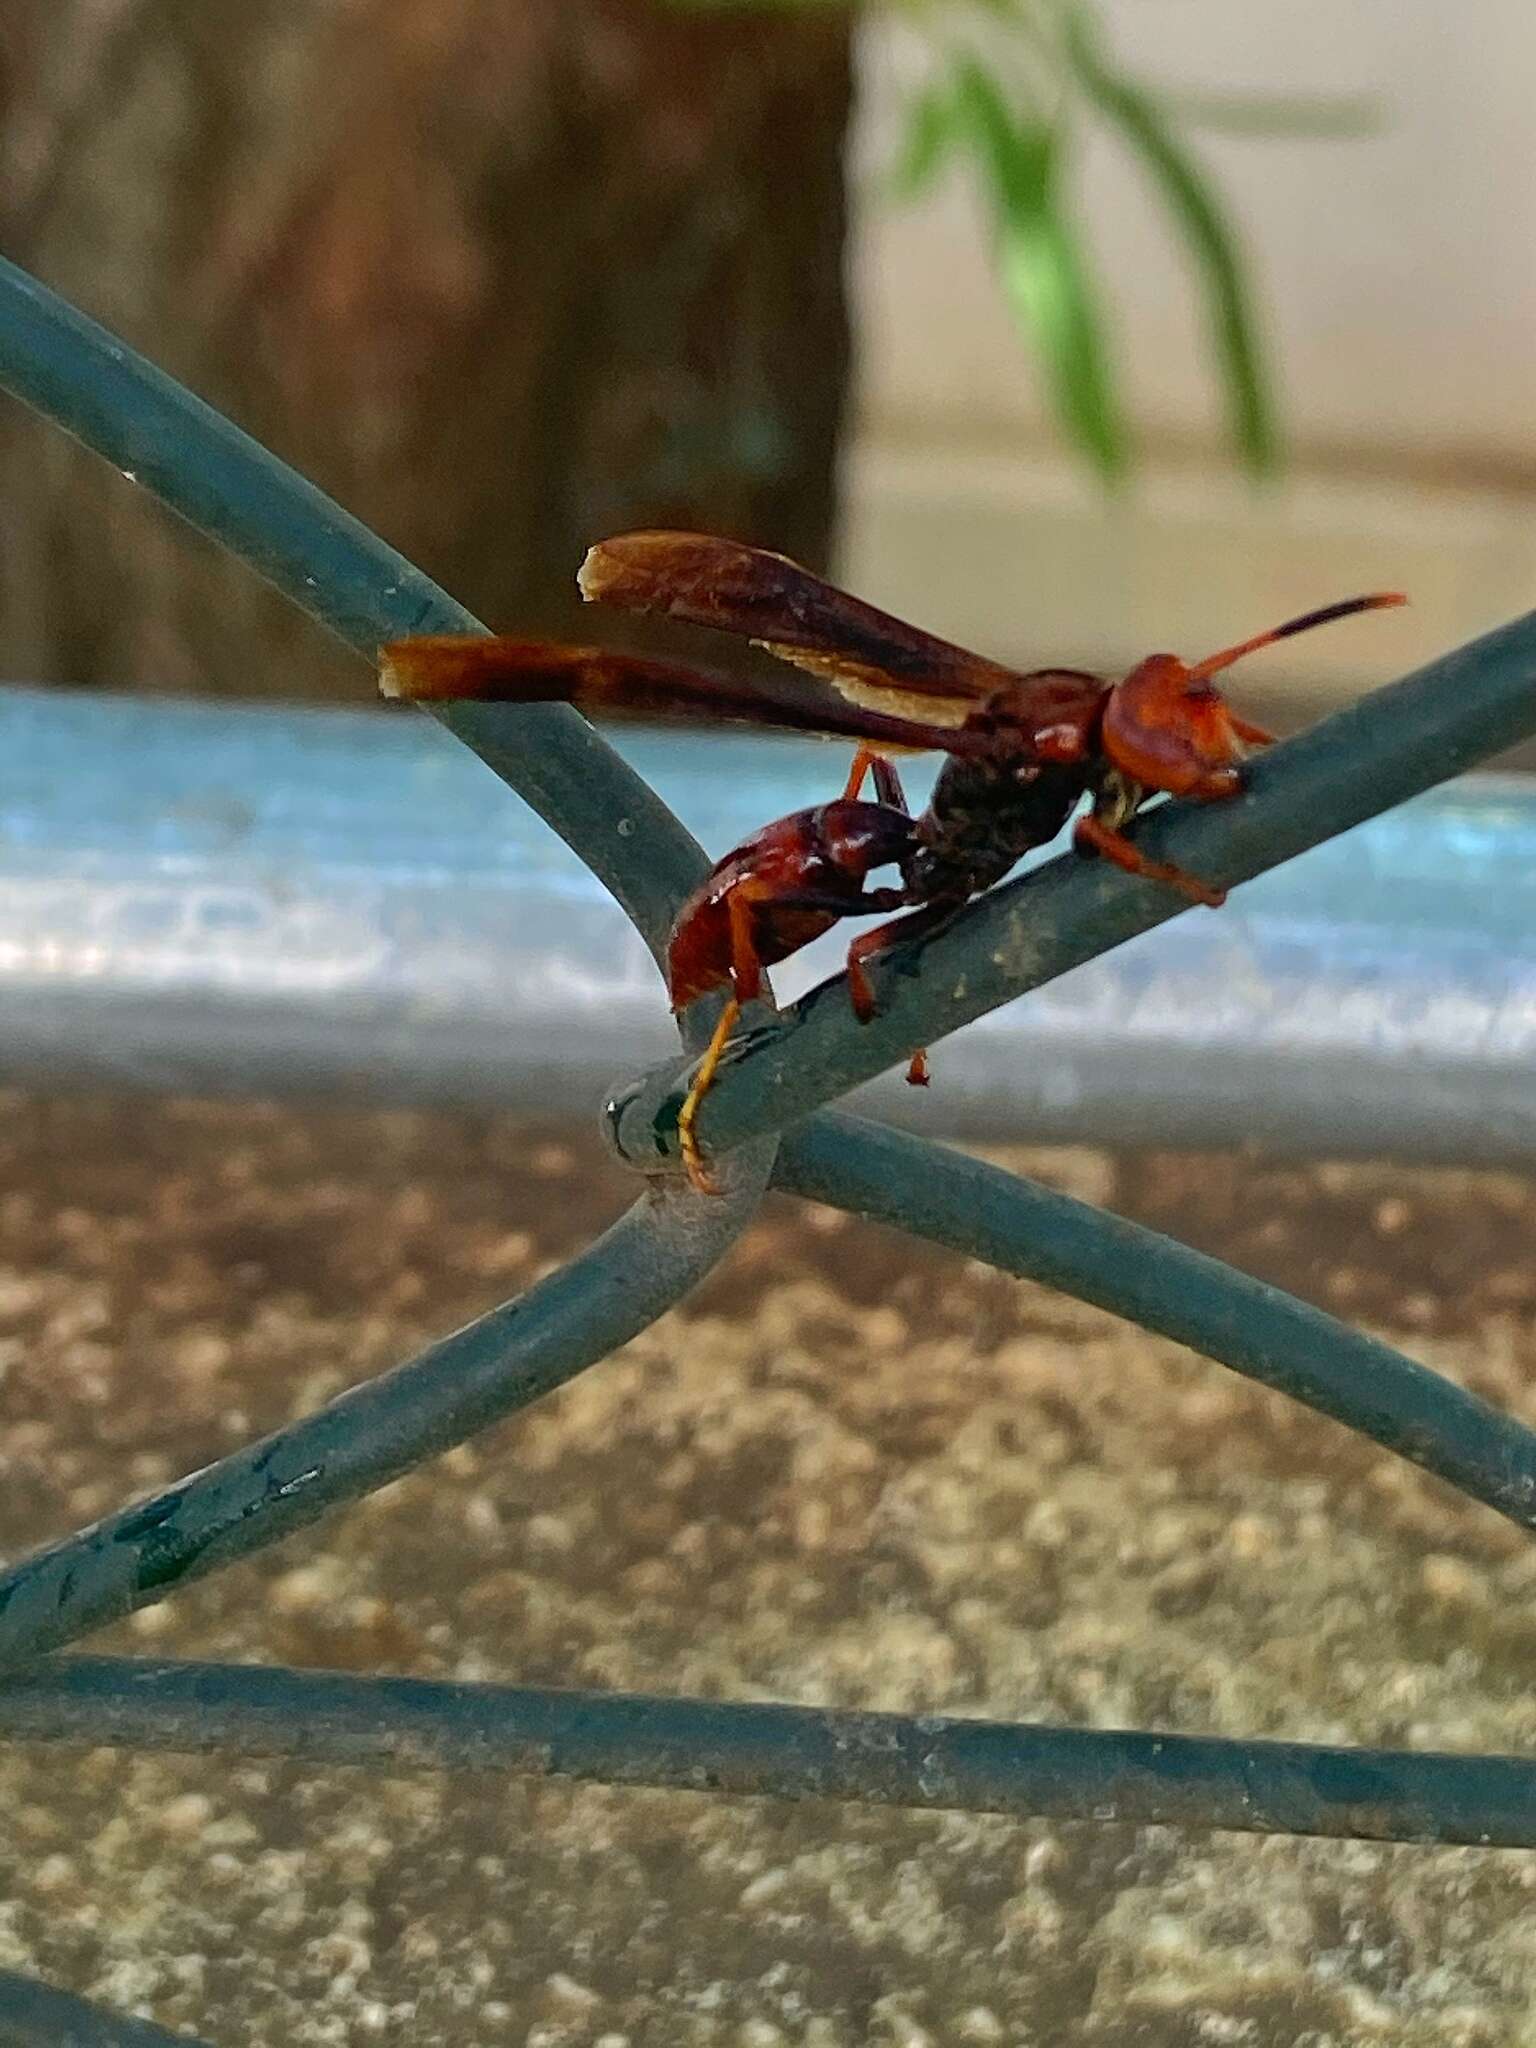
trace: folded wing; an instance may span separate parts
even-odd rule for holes
[[[380,650],[380,689],[386,697],[425,701],[471,700],[515,703],[564,702],[596,720],[670,724],[743,723],[753,727],[851,739],[881,751],[971,751],[959,733],[940,719],[914,719],[847,701],[830,689],[808,692],[805,704],[778,700],[740,677],[613,651],[478,635],[419,636],[394,642]]]
[[[720,537],[650,530],[619,536],[592,547],[577,578],[584,598],[634,612],[653,613],[749,638],[775,656],[827,682],[855,703],[933,724],[959,726],[978,702],[1016,678],[1017,672],[924,632],[840,590],[783,556]]]

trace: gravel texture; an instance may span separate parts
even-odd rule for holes
[[[118,1650],[1245,1734],[1513,1751],[1536,1746],[1536,1552],[1511,1527],[1346,1432],[1103,1314],[815,1208],[776,1202],[697,1296],[562,1394],[272,1553],[191,1588],[95,1642]],[[827,2048],[1093,2044],[1520,2048],[1536,2040],[1536,1855],[1326,1844],[743,1801],[543,1783],[19,1748],[0,1751],[0,1962],[235,2048],[400,2041],[424,2048]],[[517,1288],[585,1242],[631,1193],[595,1147],[502,1120],[169,1104],[50,1103],[0,1098],[0,1543],[13,1555],[308,1409]],[[1512,1176],[1057,1152],[1012,1160],[1320,1301],[1536,1420],[1536,1186]]]

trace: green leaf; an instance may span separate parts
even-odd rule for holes
[[[1059,411],[1084,453],[1093,460],[1106,481],[1123,476],[1129,457],[1127,436],[1115,394],[1102,328],[1070,222],[1049,211],[1029,221],[1011,220],[1002,229],[998,254],[1001,284],[1018,323],[1032,332],[1050,377]]]
[[[1103,324],[1073,221],[1061,208],[1059,186],[1059,137],[1053,128],[1012,112],[992,77],[972,58],[964,58],[956,66],[952,100],[978,168],[991,216],[998,276],[1015,321],[1042,363],[1061,423],[1107,482],[1121,477],[1128,463],[1128,444]]]
[[[913,200],[928,189],[963,135],[954,96],[945,80],[939,79],[926,86],[911,99],[906,110],[904,132],[898,156],[890,172],[890,188],[896,199]]]
[[[1190,159],[1154,98],[1114,71],[1103,59],[1087,8],[1075,4],[1066,13],[1064,48],[1078,82],[1091,102],[1116,126],[1141,159],[1176,218],[1200,268],[1206,292],[1213,335],[1225,375],[1234,440],[1246,465],[1256,474],[1270,473],[1278,464],[1279,448],[1267,377],[1248,300],[1236,235],[1202,170]]]

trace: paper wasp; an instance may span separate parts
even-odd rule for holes
[[[950,644],[860,601],[779,555],[711,536],[640,531],[591,548],[577,580],[585,599],[743,635],[815,680],[784,702],[745,679],[610,651],[486,637],[445,636],[404,639],[381,650],[383,693],[418,700],[564,701],[595,717],[652,721],[729,721],[850,738],[859,746],[842,796],[771,823],[724,856],[679,912],[670,937],[666,978],[675,1011],[720,988],[730,993],[678,1117],[681,1152],[695,1187],[711,1188],[693,1125],[743,1004],[759,996],[763,973],[850,915],[908,912],[854,938],[846,957],[850,998],[861,1022],[875,1014],[866,960],[888,946],[933,932],[970,899],[1004,877],[1024,853],[1054,838],[1085,794],[1091,802],[1073,830],[1076,847],[1215,907],[1226,893],[1175,867],[1146,860],[1125,831],[1144,802],[1161,792],[1205,802],[1234,798],[1242,789],[1245,748],[1269,744],[1273,736],[1232,712],[1211,679],[1247,653],[1332,620],[1405,601],[1393,592],[1330,603],[1189,666],[1171,654],[1152,654],[1118,682],[1064,667],[1022,673]],[[947,755],[924,813],[912,816],[887,752],[934,750]],[[866,887],[870,873],[891,867],[900,886]],[[877,801],[860,800],[865,778],[872,775]],[[927,1080],[921,1052],[908,1079]]]

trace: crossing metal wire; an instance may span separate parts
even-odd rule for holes
[[[687,1057],[637,1079],[608,1109],[613,1144],[646,1178],[634,1207],[581,1256],[513,1301],[313,1415],[0,1573],[0,1734],[16,1739],[499,1768],[716,1791],[1396,1840],[1536,1846],[1536,1762],[607,1695],[54,1655],[84,1635],[308,1524],[564,1383],[649,1324],[726,1254],[770,1184],[893,1225],[1127,1316],[1360,1431],[1530,1530],[1536,1527],[1536,1433],[1386,1345],[1164,1237],[967,1158],[822,1107],[911,1051],[1180,911],[1169,891],[1069,856],[985,897],[920,956],[886,966],[878,1022],[860,1029],[836,982],[773,1018],[725,1068],[700,1123],[726,1189],[720,1200],[693,1195],[676,1173],[676,1118]],[[0,263],[0,382],[256,569],[361,655],[411,631],[478,630],[477,622],[423,575],[237,428],[15,267]],[[1536,731],[1536,613],[1449,655],[1265,755],[1241,801],[1213,808],[1168,807],[1144,824],[1150,851],[1236,884]],[[704,854],[646,785],[568,708],[449,705],[435,714],[589,863],[659,957],[675,908],[707,867]],[[0,2038],[59,2038],[25,2024],[0,1997]],[[149,2040],[103,2019],[92,2040]]]

